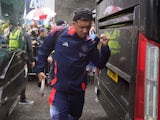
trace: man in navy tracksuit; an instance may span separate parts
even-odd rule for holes
[[[59,27],[53,30],[48,37],[44,42],[44,43],[41,47],[38,52],[37,65],[36,70],[38,75],[39,81],[40,81],[46,77],[43,71],[44,69],[47,58],[53,49],[55,49],[54,59],[53,63],[54,67],[52,76],[53,78],[51,82],[52,88],[49,98],[50,108],[50,113],[52,120],[78,120],[81,115],[84,103],[84,96],[87,83],[86,69],[86,65],[91,61],[100,69],[104,67],[110,55],[110,51],[108,45],[108,40],[106,36],[102,36],[102,39],[100,40],[101,48],[100,53],[97,47],[97,43],[99,42],[99,38],[95,36],[94,38],[92,35],[92,38],[88,36],[91,27],[92,21],[92,11],[86,8],[80,8],[75,10],[73,20],[73,26],[66,28]]]

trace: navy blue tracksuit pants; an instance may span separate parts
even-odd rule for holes
[[[84,102],[84,94],[72,95],[64,93],[58,92],[54,92],[53,94],[51,93],[52,96],[54,96],[52,101],[52,105],[50,107],[50,113],[52,120],[78,120],[80,117],[82,113]]]

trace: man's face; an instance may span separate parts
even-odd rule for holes
[[[73,24],[75,27],[76,33],[77,33],[79,37],[83,38],[87,38],[86,37],[89,33],[90,27],[91,29],[92,20],[87,21],[77,20],[78,21],[74,21]]]
[[[42,31],[44,32],[40,32],[42,33],[40,34],[42,37],[46,37],[47,36],[47,32],[46,31]]]

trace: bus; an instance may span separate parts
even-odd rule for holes
[[[95,91],[99,100],[107,114],[109,120],[160,120],[160,68],[160,8],[160,0],[101,0],[96,0],[96,27],[98,34],[104,34],[108,36],[109,40],[109,46],[111,51],[111,55],[107,64],[105,68],[98,73],[95,77]]]

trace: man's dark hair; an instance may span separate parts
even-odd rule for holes
[[[73,16],[73,21],[82,20],[87,21],[88,20],[92,20],[93,19],[92,15],[92,11],[90,9],[86,8],[78,8],[74,11]]]
[[[42,28],[38,31],[40,31],[40,33],[45,32],[47,32],[47,29],[46,28]]]
[[[56,23],[57,26],[61,26],[61,25],[65,24],[65,21],[61,20],[57,20]]]

